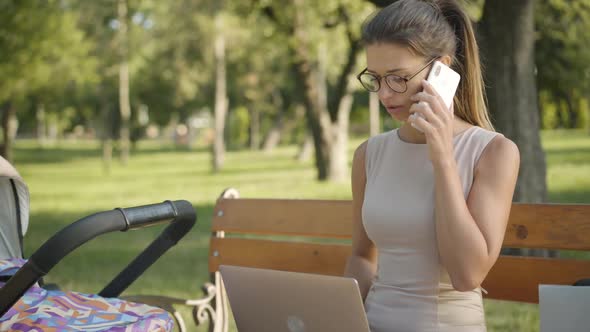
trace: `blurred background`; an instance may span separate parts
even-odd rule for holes
[[[381,109],[377,98],[364,91],[354,76],[366,66],[359,30],[367,15],[394,1],[365,0],[285,1],[141,0],[0,0],[0,154],[14,163],[31,189],[31,228],[25,239],[27,256],[56,231],[79,217],[101,210],[157,202],[169,199],[187,199],[196,206],[199,216],[197,228],[132,287],[129,292],[199,298],[203,281],[207,280],[207,249],[212,206],[224,187],[236,187],[244,197],[351,198],[349,180],[352,151],[369,136],[399,126]],[[461,2],[473,20],[481,50],[491,115],[496,129],[517,143],[523,156],[515,201],[590,203],[590,47],[590,0],[465,0]],[[129,234],[113,234],[93,241],[66,259],[47,278],[67,288],[87,292],[96,292],[160,230],[148,230]],[[487,300],[489,331],[538,331],[538,307]],[[586,259],[583,254],[563,253]]]

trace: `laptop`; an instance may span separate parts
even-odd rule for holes
[[[239,332],[315,332],[335,331],[346,332],[370,332],[359,288],[356,280],[352,278],[329,276],[224,265],[220,265],[219,269],[226,289],[233,314]]]
[[[543,285],[539,285],[540,328],[540,332],[571,332],[590,331],[590,286]]]

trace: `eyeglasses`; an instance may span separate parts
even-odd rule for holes
[[[383,76],[381,76],[367,72],[367,68],[357,75],[357,78],[360,82],[364,88],[370,92],[378,92],[381,87],[381,81],[383,77],[386,83],[390,89],[398,93],[403,93],[407,91],[407,82],[411,80],[429,66],[437,57],[431,59],[428,63],[413,74],[407,77],[402,77],[394,74],[390,74]]]

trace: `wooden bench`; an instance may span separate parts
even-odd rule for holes
[[[207,311],[211,320],[210,331],[228,331],[228,304],[218,268],[222,264],[331,275],[343,275],[346,260],[351,251],[352,205],[350,200],[245,199],[240,197],[236,189],[227,189],[219,198],[213,212],[209,257],[209,271],[211,275],[211,284],[206,285],[214,294],[209,303],[198,309],[202,312]],[[590,251],[590,205],[556,204],[514,204],[512,208],[503,247]],[[582,279],[590,278],[590,260],[508,256],[501,255],[482,285],[488,292],[487,298],[534,303],[538,303],[538,284],[558,284],[571,285]]]

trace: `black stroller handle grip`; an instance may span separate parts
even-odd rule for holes
[[[196,221],[196,213],[190,202],[183,200],[178,200],[129,208],[100,212],[83,218],[67,226],[54,235],[32,254],[28,261],[8,281],[0,290],[0,317],[10,309],[27,290],[46,274],[60,261],[71,252],[83,244],[100,235],[115,231],[124,231],[159,224],[165,222],[173,222],[162,233],[134,262],[141,258],[142,273],[168,249],[179,241],[193,226]],[[141,273],[131,278],[124,278],[128,285],[119,285],[120,292],[129,286]],[[153,246],[158,247],[158,251],[150,250]],[[150,258],[149,253],[158,255]],[[124,272],[130,269],[132,263]]]
[[[171,247],[175,245],[194,225],[196,218],[195,211],[187,201],[186,204],[178,204],[171,206],[176,209],[173,212],[178,215],[176,222],[168,226],[160,235],[101,291],[99,295],[105,297],[117,297],[130,285],[162,255]],[[147,220],[152,218],[148,216],[145,216],[143,211],[133,208],[124,210],[127,217],[132,228],[141,227],[144,223],[138,220]]]
[[[170,200],[163,203],[127,208],[120,208],[114,209],[121,212],[123,216],[128,229],[135,229],[162,223],[168,223],[177,217],[178,213],[174,204]],[[128,230],[126,228],[122,231]]]

